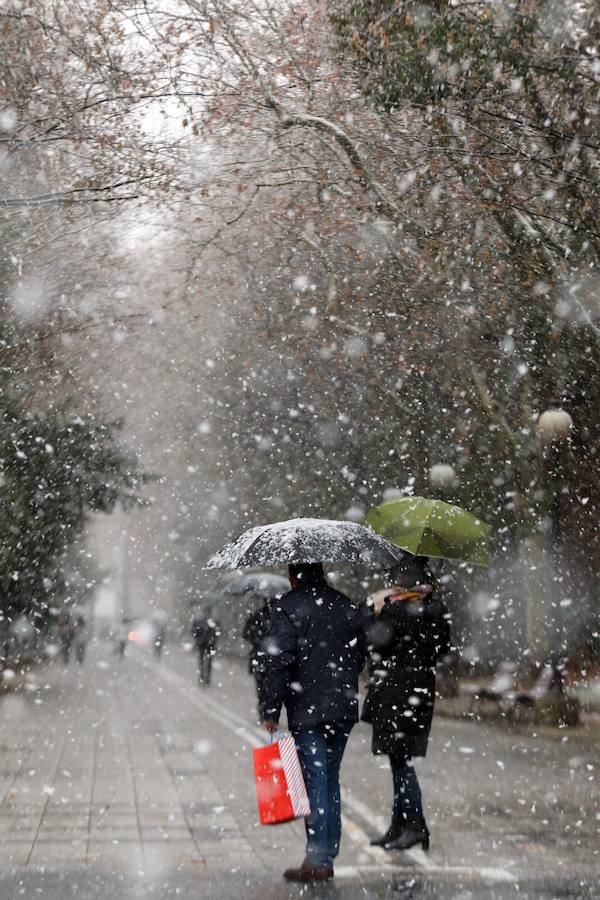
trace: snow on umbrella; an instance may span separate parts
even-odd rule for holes
[[[377,532],[410,553],[415,555],[455,559],[480,565],[489,565],[491,560],[491,527],[462,508],[442,501],[419,497],[405,497],[384,502],[370,511],[364,521]]]
[[[291,590],[291,586],[289,580],[282,576],[269,573],[251,573],[240,575],[227,584],[224,593],[234,595],[242,596],[246,594],[251,594],[263,598],[269,598],[281,596]]]
[[[232,542],[226,545],[209,560],[207,568],[225,569],[250,568],[261,566],[284,566],[289,564],[330,563],[345,563],[382,568],[390,568],[402,558],[403,552],[371,529],[353,522],[311,518],[297,518],[291,520],[253,528],[243,533]]]

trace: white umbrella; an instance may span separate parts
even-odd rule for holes
[[[332,563],[346,563],[387,569],[395,565],[406,553],[367,527],[353,522],[311,518],[298,518],[250,529],[225,546],[212,557],[207,564],[207,568],[227,569],[252,568],[263,566],[284,566],[289,564]]]

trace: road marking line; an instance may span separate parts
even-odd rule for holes
[[[164,680],[168,681],[180,690],[190,702],[204,712],[208,711],[212,716],[237,736],[242,738],[253,747],[258,747],[264,745],[264,740],[260,740],[247,728],[247,723],[239,724],[242,720],[233,713],[230,718],[228,712],[218,708],[214,701],[204,696],[200,697],[191,693],[188,684],[183,677],[171,670],[161,667],[158,672]]]
[[[369,807],[357,798],[350,791],[343,791],[342,796],[344,803],[348,806],[363,820],[374,826],[378,830],[383,833],[387,832],[388,823],[380,816],[371,811]],[[435,866],[427,857],[423,851],[412,848],[403,852],[418,865],[425,869],[429,869]],[[389,853],[380,848],[375,848],[387,858],[389,858]]]
[[[358,848],[371,857],[377,862],[381,870],[387,870],[392,869],[396,871],[398,867],[394,863],[392,857],[381,848],[371,846],[369,837],[345,812],[342,816],[342,826],[343,830],[358,847]]]
[[[336,880],[340,878],[355,878],[365,871],[365,867],[345,866],[336,866],[335,870],[335,874]],[[372,867],[374,869],[376,868]]]
[[[440,865],[432,862],[422,850],[414,848],[402,852],[429,873],[442,873],[464,875],[478,875],[488,880],[507,882],[514,882],[518,880],[514,874],[501,867],[485,867],[451,866]],[[387,827],[385,820],[374,812],[365,804],[348,791],[343,791],[342,796],[345,805],[349,807],[364,821],[375,826],[378,830],[385,831]],[[389,857],[389,852],[379,850],[384,856]]]
[[[180,690],[191,703],[218,721],[231,732],[244,740],[253,747],[263,746],[265,742],[264,734],[261,729],[251,726],[252,732],[246,723],[239,725],[243,720],[236,713],[220,708],[213,699],[204,695],[200,696],[190,693],[188,684],[182,676],[167,668],[161,668],[157,670],[161,677]],[[368,837],[357,824],[352,821],[345,815],[342,820],[343,829],[350,839],[359,847],[375,859],[384,868],[391,868],[389,857],[379,848],[370,846]],[[136,656],[137,661],[148,668],[148,661]]]
[[[161,667],[154,669],[162,678],[178,688],[188,701],[211,716],[236,736],[241,738],[253,747],[263,746],[265,742],[262,730],[254,726],[249,726],[242,718],[232,711],[221,708],[216,701],[205,695],[200,696],[190,693],[190,686],[184,678],[173,670]],[[517,877],[506,869],[499,867],[445,866],[432,863],[423,851],[412,848],[404,852],[420,869],[429,874],[439,874],[471,876],[478,876],[487,880],[503,882],[517,882]],[[372,857],[384,871],[414,875],[418,870],[414,868],[395,864],[387,852],[381,848],[370,846],[369,836],[351,819],[346,815],[342,815],[342,827],[353,843]],[[386,830],[387,826],[383,819],[375,813],[365,804],[348,791],[344,791],[342,796],[345,803],[362,819],[380,830]],[[134,655],[135,659],[147,668],[149,661]],[[342,867],[342,871],[350,871],[355,867]],[[366,867],[359,866],[355,871],[359,871]]]

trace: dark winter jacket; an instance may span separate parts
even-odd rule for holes
[[[425,756],[432,719],[435,695],[435,668],[437,660],[449,652],[450,634],[447,607],[438,599],[434,598],[427,601],[415,600],[390,602],[387,598],[379,617],[370,616],[366,624],[367,640],[371,654],[373,672],[361,718],[373,725],[372,752],[402,755],[408,758],[414,756]]]
[[[192,634],[197,650],[204,652],[215,649],[220,632],[219,629],[219,622],[211,617],[204,617],[193,620],[192,628]]]
[[[347,597],[330,587],[324,579],[319,578],[289,592],[273,604],[268,649],[266,700],[264,707],[266,720],[278,721],[282,706],[286,706],[289,729],[294,732],[325,723],[355,723],[358,719],[358,676],[363,666],[366,649],[361,613]]]
[[[265,645],[270,629],[270,610],[267,605],[263,605],[259,609],[252,612],[248,617],[244,626],[242,638],[251,644],[249,655],[250,659],[251,671],[264,671],[266,667],[267,654]]]

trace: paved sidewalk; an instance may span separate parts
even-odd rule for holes
[[[188,865],[210,870],[236,866],[253,869],[262,865],[242,831],[231,808],[227,779],[220,785],[210,769],[206,726],[182,707],[179,697],[174,704],[156,672],[129,658],[121,662],[109,658],[91,658],[83,669],[50,668],[38,676],[39,690],[3,698],[1,710],[3,725],[0,749],[0,865],[55,868],[67,862],[71,870],[88,867],[145,879]]]
[[[298,889],[282,883],[281,869],[302,858],[303,827],[299,822],[276,830],[258,826],[250,753],[259,736],[221,716],[218,703],[196,687],[191,667],[189,683],[133,646],[121,662],[103,647],[92,649],[84,668],[52,666],[38,673],[29,691],[4,697],[1,702],[2,734],[0,741],[0,900],[21,896],[68,897],[120,898],[139,897],[238,897],[241,888],[248,897],[298,896]],[[241,686],[252,697],[248,683]]]
[[[109,646],[94,646],[84,668],[53,666],[39,672],[32,690],[0,698],[0,900],[44,896],[44,900],[158,898],[294,898],[304,895],[301,888],[283,883],[281,869],[301,859],[304,839],[300,822],[276,829],[258,826],[250,750],[263,739],[254,722],[252,685],[238,664],[222,660],[210,691],[196,687],[193,657],[175,650],[157,665],[144,651],[132,646],[122,662],[111,655]],[[574,832],[578,808],[567,814],[567,800],[559,800],[567,829],[556,843],[543,812],[518,823],[526,853],[513,843],[514,824],[494,812],[495,795],[512,782],[496,783],[485,759],[460,756],[461,746],[451,751],[447,736],[472,727],[467,723],[442,723],[434,740],[434,755],[424,779],[434,836],[432,853],[389,854],[369,846],[369,836],[384,824],[389,796],[388,772],[368,754],[368,734],[358,728],[344,766],[345,802],[344,838],[335,885],[311,889],[311,896],[334,896],[340,900],[374,897],[465,898],[590,897],[599,858],[589,828]],[[573,803],[596,802],[595,782],[588,780],[587,760],[582,757],[566,791]],[[526,745],[518,748],[514,779],[521,796],[524,782],[536,780]],[[537,758],[542,782],[560,769],[560,757],[544,746]],[[482,789],[491,802],[488,814],[475,823],[471,805]],[[535,846],[534,831],[549,838]],[[448,758],[455,783],[447,783]],[[469,741],[485,732],[468,731]]]

